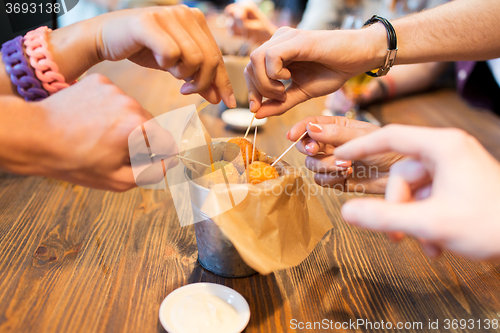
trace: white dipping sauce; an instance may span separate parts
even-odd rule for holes
[[[186,296],[174,304],[171,310],[170,316],[171,322],[174,327],[176,332],[191,333],[233,333],[237,331],[240,321],[240,317],[237,311],[230,304],[218,297],[213,295],[200,293]]]

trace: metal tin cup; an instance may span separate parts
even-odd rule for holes
[[[198,260],[202,267],[218,275],[226,277],[245,277],[258,273],[245,263],[234,246],[215,223],[201,210],[201,208],[210,190],[192,181],[191,170],[185,168],[185,174],[189,184],[192,209],[195,220],[202,220],[199,222],[195,223],[195,231],[198,249]]]

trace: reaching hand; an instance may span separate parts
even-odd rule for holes
[[[213,104],[220,102],[221,98],[228,107],[236,107],[236,102],[220,51],[213,37],[210,32],[203,15],[198,9],[191,9],[183,5],[178,6],[158,7],[119,11],[99,16],[95,19],[99,24],[97,35],[97,50],[101,60],[119,60],[127,58],[140,65],[147,67],[166,70],[179,79],[187,81],[181,88],[181,93],[185,94],[198,93]]]
[[[248,39],[253,39],[256,43],[261,44],[270,39],[277,29],[276,27],[257,6],[254,2],[248,1],[250,2],[236,3],[228,5],[225,9],[225,14],[229,16],[230,20],[229,28],[231,33],[238,36],[242,36]]]
[[[342,213],[347,222],[363,227],[386,232],[398,231],[412,235],[425,242],[426,248],[435,254],[437,249],[441,247],[473,258],[484,259],[500,257],[500,244],[498,240],[500,233],[499,215],[500,210],[498,190],[500,186],[500,164],[481,145],[476,139],[460,130],[452,129],[435,129],[396,125],[390,125],[382,129],[348,142],[335,150],[336,157],[342,159],[361,159],[374,155],[393,151],[413,158],[396,163],[391,169],[386,192],[386,200],[375,198],[365,198],[352,200],[346,203],[342,209]]]
[[[250,110],[257,113],[257,118],[282,114],[292,107],[311,98],[321,96],[336,91],[350,78],[365,71],[370,70],[379,66],[377,58],[366,46],[370,45],[359,31],[304,31],[288,28],[280,28],[272,38],[252,53],[250,62],[245,70],[245,75],[249,91]],[[281,80],[291,79],[291,83],[287,90]],[[263,97],[270,99],[262,102]]]
[[[316,173],[314,177],[316,184],[327,187],[333,187],[340,190],[358,191],[366,193],[384,193],[390,168],[395,162],[401,159],[402,155],[390,152],[366,157],[354,161],[337,159],[336,152],[337,147],[349,141],[380,129],[379,127],[369,123],[354,120],[343,117],[309,117],[294,125],[288,135],[288,139],[295,141],[307,130],[308,136],[297,144],[298,150],[306,155],[306,167]]]
[[[87,77],[80,82],[49,97],[41,102],[32,104],[39,108],[35,114],[39,119],[35,130],[40,133],[36,138],[39,155],[31,156],[36,168],[27,173],[47,176],[64,180],[81,185],[102,189],[117,191],[124,191],[136,186],[130,164],[128,135],[136,128],[153,117],[135,101],[126,95],[103,76],[95,74]],[[170,157],[176,153],[173,139],[172,141]]]

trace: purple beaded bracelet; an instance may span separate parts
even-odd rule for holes
[[[33,70],[28,63],[24,53],[23,45],[24,39],[21,35],[4,43],[1,48],[2,56],[2,60],[5,64],[7,73],[10,75],[10,78],[14,85],[16,85],[19,93],[27,101],[38,101],[48,97],[48,92],[42,88],[41,82],[37,79]]]

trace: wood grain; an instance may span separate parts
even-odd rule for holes
[[[193,226],[180,228],[169,191],[153,191],[139,188],[120,194],[88,189],[63,182],[39,177],[24,177],[0,172],[0,332],[164,332],[157,317],[160,303],[174,289],[187,284],[202,281],[223,284],[240,292],[250,302],[251,320],[245,332],[311,332],[320,330],[292,330],[289,321],[313,322],[326,319],[338,322],[360,319],[389,322],[423,322],[423,330],[411,329],[399,330],[407,332],[427,331],[427,321],[439,319],[441,326],[444,319],[499,319],[500,299],[500,263],[474,262],[448,253],[433,261],[423,254],[417,242],[408,238],[399,244],[390,243],[385,235],[351,227],[342,220],[339,209],[351,196],[323,190],[319,197],[334,227],[300,266],[267,275],[236,279],[222,278],[204,270],[197,262],[197,250]],[[385,123],[393,122],[431,126],[460,126],[477,137],[495,157],[500,158],[500,118],[483,111],[471,109],[451,91],[439,91],[399,100],[373,107],[371,111]],[[202,101],[198,96],[179,96],[180,83],[170,78],[168,74],[142,69],[128,62],[102,64],[92,70],[106,75],[154,115]],[[271,118],[259,132],[258,147],[272,155],[279,155],[290,144],[284,137],[292,125],[306,116],[320,114],[324,99],[315,99],[301,105],[280,117]],[[242,135],[228,129],[221,120],[219,106],[211,106],[202,111],[202,120],[213,137]],[[304,166],[304,156],[293,149],[285,158],[295,166]],[[464,332],[468,330],[456,329],[452,332]],[[312,175],[306,174],[309,183]]]

